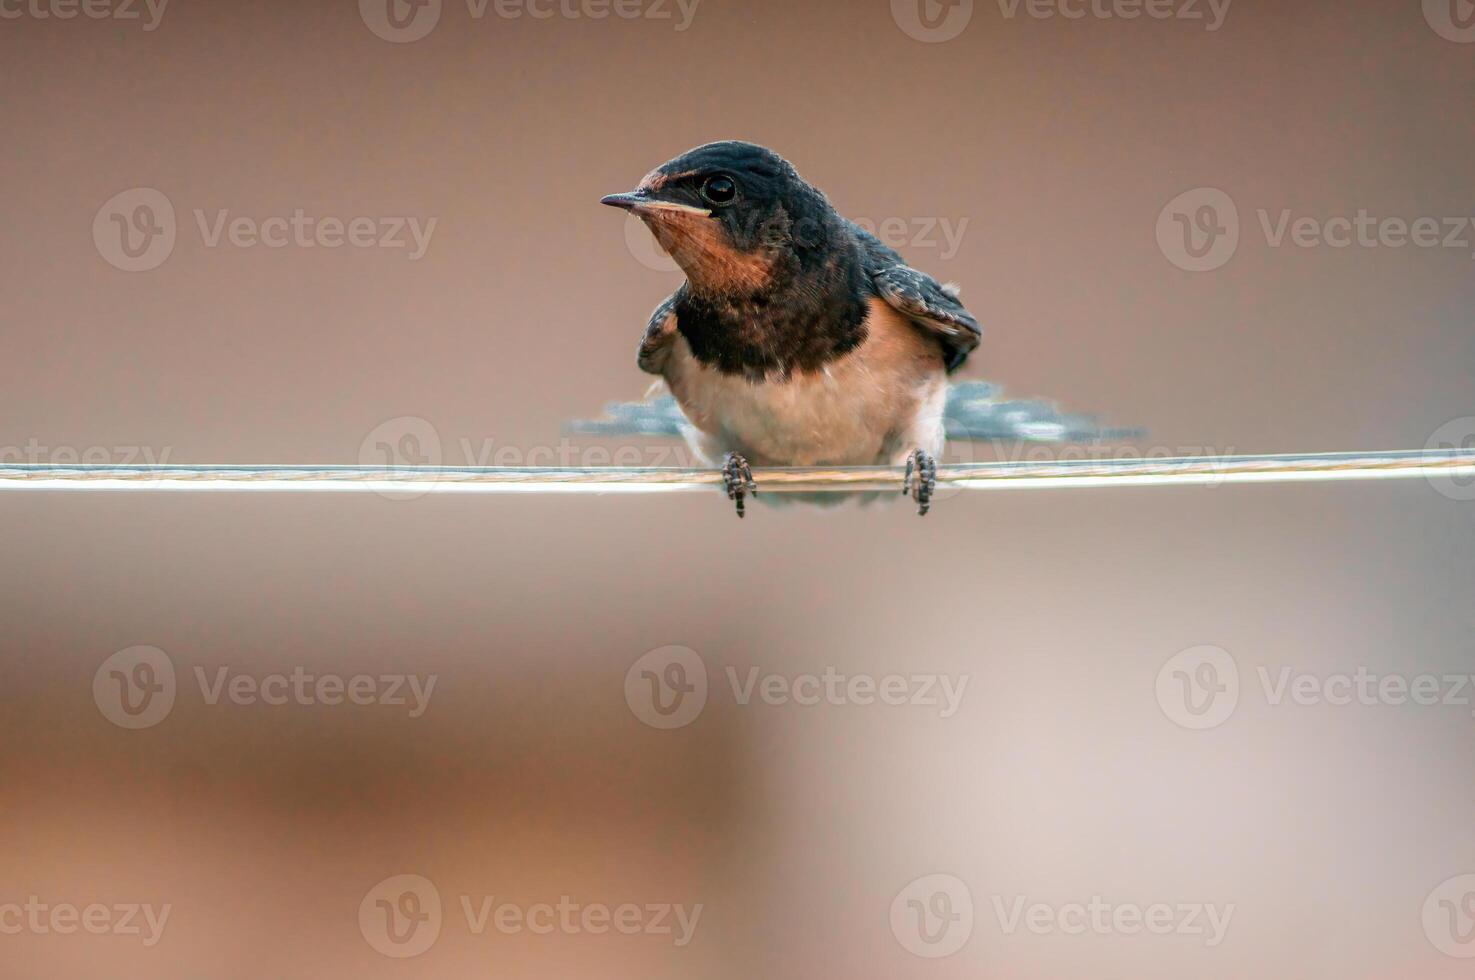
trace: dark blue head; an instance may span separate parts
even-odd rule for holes
[[[714,292],[755,292],[767,284],[776,266],[793,258],[797,251],[821,248],[834,232],[836,217],[822,194],[803,180],[789,162],[764,147],[738,140],[707,144],[682,154],[648,174],[635,191],[606,197],[601,203],[635,212],[687,274],[694,288]]]

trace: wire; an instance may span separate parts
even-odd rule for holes
[[[643,468],[557,468],[284,466],[88,465],[0,464],[0,492],[70,490],[106,491],[357,492],[412,496],[436,493],[656,493],[709,491],[723,480],[715,470]],[[1005,462],[938,465],[937,484],[970,490],[1081,489],[1120,486],[1213,486],[1244,483],[1436,479],[1475,496],[1475,450],[1372,453]],[[754,475],[762,492],[851,492],[899,490],[903,475],[900,467],[758,469]]]

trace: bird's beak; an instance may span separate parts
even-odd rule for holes
[[[601,199],[600,204],[630,211],[636,210],[643,200],[643,195],[638,192],[627,192],[629,193],[612,194]]]
[[[646,191],[638,190],[632,192],[610,195],[601,199],[601,204],[633,212],[637,214],[647,214],[659,212],[669,212],[691,214],[707,217],[711,216],[710,210],[674,201],[663,200]]]

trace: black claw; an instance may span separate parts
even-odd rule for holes
[[[919,447],[908,457],[902,491],[903,495],[910,494],[919,506],[919,515],[924,516],[928,514],[932,497],[936,487],[936,462],[934,456]]]
[[[756,495],[758,491],[748,462],[738,453],[727,453],[722,471],[726,490],[729,499],[735,501],[737,516],[741,519],[745,517],[745,498],[748,493]]]

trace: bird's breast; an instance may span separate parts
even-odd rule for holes
[[[759,466],[868,465],[892,462],[918,446],[940,453],[946,382],[942,355],[937,345],[882,301],[873,300],[866,319],[866,338],[856,349],[812,371],[798,371],[757,381],[721,372],[696,360],[684,338],[678,335],[665,374],[668,386],[699,435],[707,455],[738,451]]]

